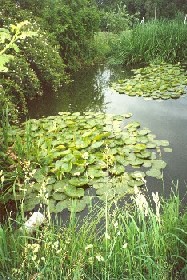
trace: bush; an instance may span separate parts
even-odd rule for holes
[[[33,38],[28,38],[30,31],[26,30],[22,25],[22,34],[15,41],[14,45],[11,46],[2,57],[7,59],[5,71],[3,70],[0,81],[3,88],[3,94],[1,97],[2,108],[7,107],[11,107],[10,110],[15,106],[19,111],[19,116],[27,114],[27,102],[29,99],[37,97],[39,95],[43,94],[46,88],[52,92],[57,91],[60,86],[67,81],[67,75],[65,72],[65,66],[63,61],[58,52],[58,46],[51,43],[41,31],[37,31],[37,36]],[[13,35],[6,33],[7,39],[2,42],[2,46],[7,46]],[[16,25],[12,27],[12,34],[16,33]],[[37,26],[34,27],[30,25],[30,29],[38,30]],[[6,106],[6,100],[9,100]]]

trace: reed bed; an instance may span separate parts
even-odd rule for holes
[[[154,21],[143,24],[140,24],[130,31],[125,32],[121,33],[121,34],[117,40],[113,40],[111,45],[110,62],[116,64],[132,64],[156,62],[166,62],[173,63],[180,62],[187,63],[187,26],[183,22],[173,21]]]
[[[95,204],[87,216],[82,220],[78,219],[72,209],[69,222],[65,224],[58,217],[51,219],[49,213],[46,213],[46,222],[42,228],[37,229],[35,233],[31,235],[25,231],[19,229],[23,224],[25,220],[23,212],[14,222],[10,216],[6,224],[0,226],[0,279],[74,279],[93,279],[97,280],[116,279],[186,279],[187,275],[187,216],[185,211],[180,212],[181,205],[178,194],[173,193],[169,199],[165,200],[158,196],[157,192],[150,195],[135,188],[135,194],[131,198],[131,203],[127,203],[123,207],[119,207],[117,200],[110,203],[106,202],[102,205]]]

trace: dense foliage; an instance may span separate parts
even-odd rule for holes
[[[2,97],[1,115],[4,107],[9,107],[11,115],[15,115],[15,109],[12,113],[13,106],[9,104],[15,104],[20,113],[26,113],[27,109],[26,103],[29,98],[33,98],[40,94],[42,94],[46,86],[55,91],[62,83],[66,81],[66,75],[64,71],[64,64],[58,52],[48,41],[41,32],[35,28],[37,35],[33,38],[29,38],[29,32],[34,33],[31,31],[27,31],[28,28],[33,29],[31,24],[26,30],[24,26],[21,35],[16,37],[14,45],[8,48],[7,47],[11,42],[11,35],[2,42],[2,48],[5,48],[5,53],[8,53],[9,58],[15,58],[6,62],[6,71],[2,71],[1,78],[2,91],[5,98]],[[10,32],[5,34],[12,34],[13,39],[17,33],[17,28],[20,24],[16,25],[12,25]],[[6,103],[6,98],[8,98],[10,102]],[[6,30],[2,28],[1,30]]]
[[[31,120],[25,123],[23,129],[10,128],[2,133],[0,139],[3,144],[2,150],[5,150],[4,156],[5,160],[7,156],[7,149],[14,154],[11,171],[7,173],[7,180],[4,181],[4,186],[10,186],[10,192],[3,198],[10,199],[24,199],[24,210],[29,211],[33,209],[36,204],[42,203],[46,204],[43,196],[48,195],[50,212],[60,212],[65,208],[69,209],[72,199],[77,206],[76,211],[81,212],[89,201],[89,197],[87,195],[88,189],[95,191],[98,198],[105,200],[110,200],[117,196],[123,196],[124,194],[132,191],[134,186],[138,187],[144,185],[146,176],[156,177],[158,179],[162,179],[162,170],[167,165],[156,151],[164,151],[169,144],[168,140],[162,140],[154,139],[155,135],[151,134],[149,129],[140,129],[140,123],[126,120],[130,118],[132,114],[126,114],[122,116],[112,116],[99,113],[94,113],[88,112],[81,116],[79,112],[71,114],[68,112],[61,112],[58,116],[50,117],[39,120]],[[21,168],[27,164],[29,175],[25,181],[24,169]],[[11,179],[17,171],[19,179],[12,182]],[[13,191],[11,186],[15,182],[15,190]],[[122,121],[125,127],[121,129]]]
[[[18,230],[15,230],[15,223],[12,227],[12,216],[7,224],[0,227],[0,277],[3,279],[18,279],[22,280],[39,279],[90,279],[94,280],[103,279],[111,279],[115,280],[124,279],[186,279],[187,275],[187,264],[186,260],[187,252],[187,217],[186,213],[180,213],[181,204],[179,200],[179,195],[172,195],[171,199],[167,201],[158,196],[158,193],[154,193],[149,197],[141,192],[137,191],[135,196],[131,197],[131,205],[127,202],[123,207],[119,207],[118,202],[114,200],[112,204],[100,205],[96,205],[88,212],[90,213],[82,222],[75,218],[73,206],[72,209],[70,220],[66,226],[62,220],[61,216],[52,221],[49,215],[45,215],[46,221],[41,230],[37,228],[32,237],[27,231],[24,231],[24,224],[25,220],[19,216],[16,225]],[[0,173],[0,179],[4,176]],[[90,201],[90,208],[93,206]]]
[[[179,22],[175,21],[152,21],[148,23],[144,24],[140,24],[131,30],[124,32],[120,34],[117,39],[111,42],[110,47],[111,51],[109,55],[111,58],[111,63],[120,64],[129,64],[148,63],[157,61],[158,62],[163,61],[171,63],[182,62],[186,63],[187,59],[187,25],[183,24],[183,22]]]
[[[139,13],[141,20],[143,16],[144,17],[148,20],[155,17],[158,19],[164,18],[168,18],[169,19],[174,18],[179,14],[183,15],[183,19],[185,17],[184,16],[187,12],[187,4],[185,0],[161,0],[163,1],[157,0],[153,0],[155,1],[149,0],[120,0],[122,1],[114,0],[97,0],[98,6],[106,10],[107,10],[115,9],[119,3],[120,1],[121,5],[126,5],[126,7],[129,13],[134,15],[135,13]]]
[[[1,75],[1,83],[3,86],[3,98],[2,98],[3,107],[9,106],[11,112],[14,107],[9,104],[15,104],[19,111],[25,114],[27,110],[26,105],[28,98],[34,98],[39,94],[43,94],[46,89],[52,92],[57,91],[62,84],[67,81],[67,74],[65,69],[76,69],[84,64],[91,63],[94,55],[94,43],[93,45],[94,32],[98,29],[99,23],[99,16],[94,5],[90,5],[90,1],[74,1],[72,2],[59,0],[53,2],[46,0],[41,3],[38,1],[21,1],[17,2],[10,0],[2,0],[1,20],[0,25],[3,28],[13,23],[17,23],[27,18],[30,22],[30,29],[37,31],[38,36],[33,39],[29,39],[25,38],[24,43],[17,40],[17,45],[19,45],[19,52],[16,53],[16,59],[12,60],[8,65],[9,71]],[[15,51],[10,50],[9,53],[13,55]],[[8,106],[7,99],[10,101]],[[4,44],[8,43],[6,40]]]

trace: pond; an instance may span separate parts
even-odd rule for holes
[[[123,94],[119,94],[110,88],[111,83],[119,79],[123,79],[130,76],[131,72],[129,68],[124,69],[118,66],[110,68],[101,64],[100,66],[84,69],[78,72],[73,75],[73,82],[65,86],[56,94],[47,93],[38,99],[30,101],[29,106],[29,118],[40,118],[44,116],[55,115],[59,112],[66,111],[75,112],[77,111],[82,112],[86,111],[103,112],[117,114],[121,114],[129,112],[133,113],[132,120],[139,121],[143,127],[147,127],[156,135],[158,139],[168,139],[173,152],[164,154],[163,159],[167,162],[167,166],[164,170],[164,181],[149,178],[147,184],[150,191],[155,190],[163,191],[166,196],[168,195],[172,185],[178,181],[181,197],[185,200],[187,175],[187,95],[184,95],[180,98],[176,100],[171,99],[162,101],[149,100],[145,100],[141,97],[131,97]]]

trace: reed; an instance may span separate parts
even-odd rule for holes
[[[181,62],[187,62],[187,30],[186,25],[177,21],[152,21],[142,25],[138,25],[127,34],[123,33],[121,35],[118,39],[112,42],[110,55],[112,63],[131,64],[157,62],[168,62],[172,63]]]
[[[118,206],[118,200],[111,203],[105,202],[105,207],[96,204],[88,216],[82,221],[77,218],[72,208],[69,222],[65,225],[56,217],[55,222],[48,218],[46,213],[47,222],[44,227],[36,232],[34,236],[28,234],[13,227],[11,217],[7,224],[0,227],[0,275],[4,279],[50,279],[121,279],[179,279],[186,279],[187,275],[187,217],[186,212],[180,213],[180,203],[178,194],[172,194],[169,200],[164,200],[154,192],[151,197],[137,190],[135,194],[132,198],[131,204],[127,204],[122,208]],[[24,221],[20,216],[17,220],[17,228],[21,227]]]

